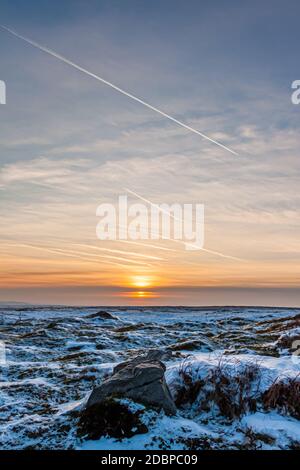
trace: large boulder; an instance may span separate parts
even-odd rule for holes
[[[118,364],[114,369],[112,375],[108,378],[98,387],[93,390],[86,404],[86,409],[95,405],[101,403],[110,398],[127,398],[159,410],[164,410],[166,414],[171,415],[176,414],[176,407],[174,403],[164,377],[165,365],[161,362],[160,358],[168,358],[168,354],[163,351],[154,350],[149,352],[146,356],[139,356],[128,361]]]

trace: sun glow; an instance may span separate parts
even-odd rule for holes
[[[124,297],[136,300],[153,299],[161,297],[156,293],[151,291],[142,291],[138,290],[140,291],[134,291],[121,293],[120,295],[123,297]]]
[[[131,297],[133,298],[140,299],[151,298],[156,297],[154,293],[153,292],[145,291],[139,291],[131,293]]]
[[[148,288],[152,286],[153,285],[152,280],[149,276],[137,275],[135,277],[134,275],[131,282],[133,287],[140,288]]]
[[[128,277],[126,281],[125,285],[128,289],[128,292],[123,292],[119,294],[122,297],[126,297],[136,301],[140,301],[150,299],[159,298],[159,294],[153,291],[158,284],[158,279],[152,275],[142,274],[136,274]]]

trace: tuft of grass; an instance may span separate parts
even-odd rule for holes
[[[217,407],[220,414],[231,420],[237,419],[248,412],[255,412],[257,408],[261,375],[260,366],[255,362],[242,365],[237,363],[238,369],[231,367],[227,367],[226,362],[221,358],[217,366],[211,369],[206,376],[193,381],[191,365],[184,363],[179,372],[183,382],[183,386],[178,390],[175,402],[178,407],[194,403],[200,411],[210,412]]]
[[[287,380],[282,380],[276,379],[269,388],[263,393],[262,398],[263,404],[265,409],[277,409],[284,413],[284,414],[288,414],[295,418],[299,420],[300,418],[300,381],[299,375],[294,378],[291,378]]]
[[[191,365],[187,362],[183,361],[180,367],[179,371],[179,375],[183,381],[183,385],[177,392],[175,402],[176,406],[180,407],[189,403],[190,404],[194,403],[199,394],[200,390],[204,386],[205,382],[201,379],[193,380],[192,371]]]

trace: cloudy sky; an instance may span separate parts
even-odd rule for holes
[[[123,1],[11,1],[1,0],[0,23],[51,49],[234,150],[235,155],[183,128],[96,80],[0,29],[0,80],[6,81],[7,105],[0,105],[0,300],[68,304],[181,304],[194,305],[239,304],[300,306],[299,187],[299,147],[300,107],[291,103],[291,82],[300,78],[298,54],[300,5],[296,0],[228,1],[127,0]],[[127,242],[98,240],[96,236],[96,207],[103,202],[115,203],[126,187],[154,203],[200,203],[205,205],[205,250],[186,251],[182,244],[169,240]],[[140,202],[131,194],[129,202]]]

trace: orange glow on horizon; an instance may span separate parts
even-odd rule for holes
[[[119,295],[122,297],[124,297],[137,300],[152,299],[158,298],[161,296],[157,293],[152,291],[133,291],[131,292],[124,292]]]

